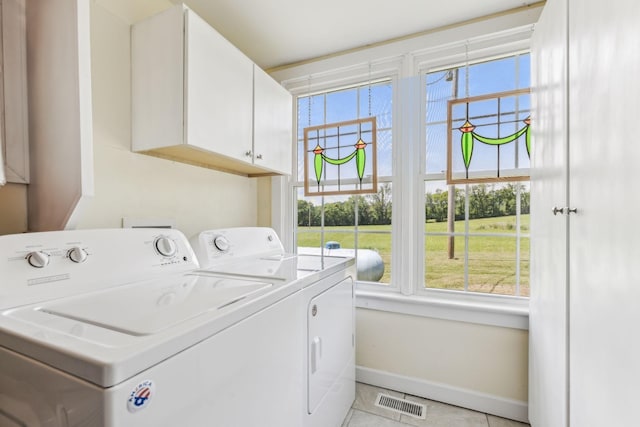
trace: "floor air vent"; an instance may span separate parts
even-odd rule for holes
[[[425,405],[394,397],[383,393],[379,393],[376,400],[375,405],[382,408],[388,409],[392,411],[410,416],[415,418],[422,419],[426,419],[426,407]]]

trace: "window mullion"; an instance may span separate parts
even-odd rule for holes
[[[392,128],[393,139],[392,150],[392,187],[393,191],[392,216],[391,226],[392,228],[392,247],[391,272],[392,270],[391,284],[401,290],[405,275],[402,270],[402,260],[403,256],[402,247],[401,224],[400,216],[402,211],[401,207],[402,199],[400,180],[400,170],[402,164],[401,159],[402,154],[401,149],[401,143],[403,131],[401,127],[401,109],[399,92],[400,88],[399,78],[392,79]]]
[[[465,224],[464,239],[465,243],[464,252],[464,292],[468,291],[469,277],[469,210],[470,198],[469,196],[470,188],[469,184],[465,184]]]
[[[414,294],[416,280],[415,273],[419,262],[418,256],[422,239],[418,236],[419,232],[416,211],[417,198],[416,179],[419,169],[419,155],[415,152],[419,146],[421,132],[420,128],[421,100],[420,76],[401,79],[398,92],[399,116],[398,124],[400,127],[397,148],[399,152],[398,161],[394,166],[395,176],[399,185],[395,194],[400,194],[400,200],[394,199],[394,205],[398,204],[397,217],[395,221],[397,240],[398,268],[393,271],[398,272],[398,285],[402,294],[409,295]]]
[[[426,75],[419,74],[420,95],[418,112],[418,116],[415,124],[417,133],[419,137],[418,143],[412,145],[411,157],[415,159],[415,173],[413,174],[414,190],[413,198],[417,201],[414,210],[414,234],[416,239],[414,249],[415,264],[413,271],[413,293],[416,294],[423,290],[425,286],[425,274],[426,270],[425,261],[426,257],[425,248],[425,226],[426,222],[425,201],[426,141]]]
[[[521,264],[520,260],[521,260],[521,185],[517,183],[516,192],[516,247],[515,286],[515,296],[520,296],[520,292]]]

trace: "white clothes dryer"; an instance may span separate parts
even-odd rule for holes
[[[355,348],[354,285],[356,274],[354,258],[348,257],[334,257],[319,255],[299,255],[285,253],[280,240],[273,229],[264,227],[239,227],[204,231],[190,239],[201,266],[200,274],[209,274],[295,284],[294,288],[300,288],[302,316],[290,321],[299,322],[305,341],[301,348],[304,401],[301,406],[301,427],[339,427],[347,414],[355,398]]]

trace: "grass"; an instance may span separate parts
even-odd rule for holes
[[[469,220],[468,257],[468,291],[510,295],[516,295],[516,216],[510,216]],[[465,236],[454,236],[454,257],[449,259],[447,250],[449,235],[429,235],[429,233],[447,233],[447,222],[425,224],[425,285],[432,288],[464,290],[465,276]],[[391,276],[391,226],[359,226],[358,248],[376,250],[382,258],[385,265],[385,273],[380,282],[389,283]],[[529,296],[529,238],[522,236],[520,242],[520,283],[519,296]],[[355,248],[354,227],[326,227],[323,241],[339,241],[342,248]],[[321,243],[319,227],[298,227],[298,246],[319,247]],[[522,215],[520,225],[522,234],[528,237],[529,223],[529,215]],[[464,233],[465,229],[464,221],[455,221],[455,233]],[[482,236],[490,233],[502,236]]]

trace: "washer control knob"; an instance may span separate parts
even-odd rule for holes
[[[70,260],[75,263],[82,263],[86,261],[88,256],[87,252],[83,249],[79,247],[74,247],[68,251],[67,255]]]
[[[156,239],[154,243],[156,249],[159,254],[165,257],[171,257],[177,254],[177,248],[175,242],[169,238],[164,236],[161,236]]]
[[[39,268],[43,268],[47,266],[49,262],[49,255],[41,251],[35,251],[29,253],[26,258],[28,262],[32,267]]]
[[[228,251],[230,248],[230,243],[228,239],[224,236],[216,236],[213,241],[214,245],[219,251],[224,252]]]

